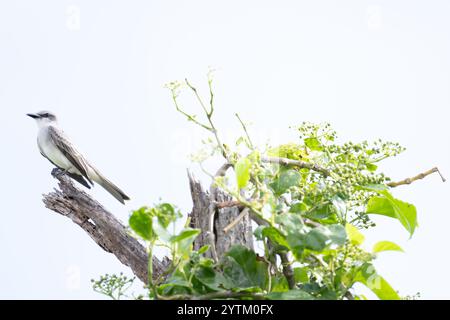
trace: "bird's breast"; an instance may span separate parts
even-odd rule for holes
[[[51,139],[48,133],[46,128],[41,128],[43,129],[39,130],[37,141],[40,151],[52,162],[59,167],[70,172],[75,173],[80,173],[73,166],[71,163],[64,155],[54,144]],[[78,172],[74,172],[73,168],[74,169]]]

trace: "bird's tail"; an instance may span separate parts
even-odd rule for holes
[[[123,204],[125,204],[125,200],[130,200],[130,199],[122,190],[96,170],[94,170],[96,174],[96,176],[93,180],[99,184],[119,201]]]

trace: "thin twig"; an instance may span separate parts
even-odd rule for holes
[[[228,155],[223,144],[222,143],[214,124],[212,120],[212,116],[214,111],[213,101],[212,97],[210,101],[211,105],[210,106],[210,110],[208,111],[196,88],[192,85],[190,83],[187,78],[186,80],[185,78],[185,82],[190,89],[194,92],[194,94],[199,102],[207,117],[210,127],[206,126],[201,126],[208,130],[208,131],[212,132],[216,140],[218,146],[221,150],[223,156],[227,161],[229,160]],[[211,86],[212,80],[208,80],[210,91],[212,91],[212,87]]]
[[[210,118],[212,114],[213,110],[211,108],[209,112],[203,102],[203,101],[198,93],[197,89],[193,86],[191,85],[187,78],[185,78],[185,82],[189,88],[193,91],[199,103],[203,109],[208,118]]]
[[[296,284],[293,270],[287,254],[288,253],[277,253],[280,257],[283,269],[283,273],[285,277],[287,280],[289,289],[294,289]]]
[[[282,263],[283,273],[288,283],[289,289],[294,289],[295,287],[295,279],[294,274],[291,263],[287,254],[288,253],[281,252],[277,252],[277,253],[280,257]],[[261,216],[255,212],[251,210],[249,212],[250,216],[254,222],[255,221],[258,225],[270,226],[270,222],[266,220]],[[271,241],[270,238],[269,241]]]
[[[224,163],[218,170],[215,174],[214,177],[219,177],[224,176],[229,168],[231,168],[232,165],[229,163]]]
[[[222,230],[226,233],[227,233],[232,229],[248,214],[249,210],[249,208],[244,208],[246,209],[242,210],[240,214],[229,224]]]
[[[312,220],[305,218],[304,221],[305,224],[308,225],[312,226],[313,227],[318,227],[322,226],[321,224]]]
[[[447,181],[446,180],[441,173],[437,167],[434,167],[434,168],[419,174],[413,177],[404,179],[400,181],[387,183],[388,186],[393,188],[401,185],[406,185],[410,184],[415,181],[425,178],[425,177],[434,173],[437,172],[440,176],[443,182]]]
[[[231,201],[216,202],[216,207],[219,209],[227,208],[232,207],[239,207],[244,205],[239,201],[237,200],[229,200]]]
[[[238,113],[235,113],[235,115],[239,121],[247,137],[247,139],[249,143],[251,149],[254,149],[254,146],[247,130],[246,126],[241,119]]]
[[[212,128],[202,123],[195,119],[195,117],[182,110],[178,103],[177,98],[174,92],[172,92],[172,99],[176,108],[176,110],[185,116],[188,120],[193,122],[198,125],[207,130],[211,132]]]
[[[252,210],[250,210],[249,215],[252,220],[255,221],[258,225],[269,226],[271,225],[270,222],[265,219],[259,214],[255,212]]]
[[[210,111],[208,115],[209,116],[211,116],[213,114],[214,110],[214,95],[212,87],[212,84],[213,80],[211,75],[211,71],[209,72],[208,73],[208,84],[210,95]]]
[[[325,176],[325,177],[330,176],[330,171],[316,164],[285,158],[265,157],[261,157],[261,161],[269,163],[274,163],[284,165],[290,165],[295,166],[301,168],[307,168],[311,170],[319,172]]]

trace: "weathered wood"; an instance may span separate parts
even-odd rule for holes
[[[118,219],[95,200],[86,193],[74,186],[73,181],[58,169],[53,169],[52,174],[59,182],[59,188],[50,193],[43,196],[43,201],[46,207],[70,219],[79,226],[102,248],[106,251],[115,255],[122,264],[130,267],[135,275],[144,283],[148,283],[147,273],[148,257],[145,247],[129,234],[126,228]],[[153,256],[153,278],[156,279],[166,270],[168,263],[165,259],[163,262]]]
[[[81,228],[105,251],[114,254],[121,263],[131,268],[134,274],[144,283],[148,283],[148,257],[145,247],[136,239],[130,235],[126,227],[112,214],[89,195],[75,186],[71,179],[58,169],[54,169],[51,175],[58,180],[58,187],[53,192],[43,195],[43,201],[46,207],[70,219]],[[246,215],[238,225],[225,234],[223,229],[233,221],[240,213],[240,207],[227,207],[217,210],[214,223],[215,244],[219,259],[233,244],[241,244],[253,249],[251,219]],[[189,180],[193,204],[193,208],[190,214],[191,226],[203,230],[194,243],[194,249],[197,250],[204,245],[209,243],[209,238],[207,234],[209,228],[208,218],[211,201],[223,202],[232,200],[230,196],[215,188],[210,189],[215,193],[211,196],[193,176],[189,174]],[[153,279],[157,279],[166,272],[170,261],[166,258],[162,261],[153,256]],[[205,255],[211,257],[209,250]]]
[[[226,233],[224,232],[224,228],[237,218],[240,213],[240,207],[225,207],[227,208],[217,209],[214,222],[215,245],[217,254],[219,258],[234,244],[240,244],[246,246],[253,250],[253,244],[251,220],[248,215],[244,217],[238,225]],[[213,197],[210,197],[210,193],[204,190],[199,181],[195,179],[192,174],[188,174],[192,200],[193,200],[193,208],[190,214],[191,222],[191,227],[203,230],[194,243],[194,249],[197,250],[204,245],[209,245],[208,228],[209,230],[208,220],[210,205],[212,199],[217,202],[231,201],[233,199],[221,190],[216,188],[212,188]],[[212,254],[209,250],[206,255],[212,259]]]

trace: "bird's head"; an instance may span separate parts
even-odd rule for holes
[[[48,111],[41,111],[37,113],[32,113],[26,114],[30,117],[36,120],[37,123],[39,127],[57,122],[57,118],[56,117],[52,112]]]

